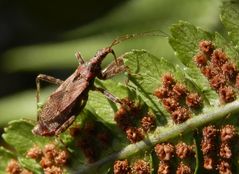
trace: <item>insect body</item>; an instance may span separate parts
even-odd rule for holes
[[[159,34],[151,32],[137,34],[125,35],[115,39],[111,45],[98,51],[94,57],[87,62],[83,60],[79,53],[76,54],[80,64],[73,74],[64,81],[57,79],[53,77],[41,74],[36,78],[37,88],[37,103],[39,102],[40,80],[42,80],[59,85],[60,85],[49,97],[46,102],[38,113],[38,121],[37,125],[33,128],[32,132],[35,134],[45,136],[52,136],[57,135],[61,133],[69,127],[74,121],[76,117],[82,110],[86,104],[88,98],[88,94],[89,90],[94,90],[98,91],[102,93],[110,100],[116,103],[122,103],[119,99],[108,92],[104,89],[94,86],[94,81],[96,77],[100,79],[106,79],[111,77],[121,72],[125,71],[125,67],[122,58],[116,58],[112,47],[122,41],[132,38],[148,35],[159,35]],[[103,70],[101,68],[101,64],[104,59],[109,53],[112,53],[116,61],[111,63],[110,65]]]
[[[49,76],[43,75],[39,75],[36,80],[37,82],[38,93],[37,94],[37,101],[39,101],[39,92],[40,86],[39,81],[43,80],[54,83],[60,85],[49,97],[46,102],[43,106],[38,114],[38,121],[37,125],[33,128],[32,132],[35,134],[45,136],[51,136],[60,134],[62,132],[72,124],[76,117],[81,111],[84,107],[87,101],[88,97],[88,90],[96,90],[101,92],[109,99],[115,102],[120,102],[118,99],[102,88],[98,88],[94,86],[94,80],[96,76],[100,79],[105,79],[118,73],[124,70],[124,68],[119,68],[115,71],[113,67],[115,63],[113,63],[107,68],[103,71],[101,69],[101,63],[108,53],[112,53],[115,57],[115,55],[111,47],[107,47],[100,50],[96,54],[89,62],[84,62],[79,53],[77,54],[80,64],[73,74],[64,81],[59,80]],[[117,65],[122,67],[122,62],[119,58],[119,65]],[[111,72],[113,68],[114,72]]]

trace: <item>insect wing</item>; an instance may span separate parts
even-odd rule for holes
[[[70,114],[72,108],[74,103],[78,97],[82,94],[84,90],[86,90],[89,84],[89,82],[84,79],[78,79],[80,80],[75,80],[67,84],[67,86],[64,86],[64,84],[60,87],[50,96],[45,104],[42,109],[40,115],[40,120],[44,121],[48,121],[53,120],[58,118],[55,117],[62,115],[62,114],[66,115]]]

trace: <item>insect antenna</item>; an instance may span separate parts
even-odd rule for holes
[[[154,31],[149,31],[140,33],[128,34],[120,36],[113,40],[113,41],[109,47],[110,48],[126,40],[139,38],[147,36],[157,36],[168,37],[170,36],[166,33],[160,30],[152,30]]]

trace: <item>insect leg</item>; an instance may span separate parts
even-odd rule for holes
[[[73,115],[67,120],[56,130],[55,135],[58,135],[66,130],[74,121],[76,117],[76,116]]]
[[[94,86],[92,90],[94,90],[100,92],[108,99],[115,103],[117,103],[122,104],[121,100],[106,90],[102,88]]]
[[[104,70],[103,70],[100,72],[102,73],[97,76],[98,78],[103,80],[108,79],[118,74],[126,71],[126,65],[125,67],[123,59],[124,58],[120,57],[114,62],[113,62],[107,66]]]
[[[61,79],[54,78],[54,77],[43,74],[39,74],[36,78],[36,87],[37,85],[36,100],[37,104],[39,103],[40,93],[40,81],[45,81],[53,84],[60,85],[65,81],[59,80]]]
[[[85,62],[80,53],[81,52],[76,52],[75,55],[78,60],[79,64],[81,65],[85,63]]]

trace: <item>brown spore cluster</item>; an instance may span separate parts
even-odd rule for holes
[[[191,168],[187,165],[185,165],[185,164],[181,162],[177,168],[176,173],[177,174],[192,174],[192,172]]]
[[[215,48],[215,47],[211,41],[203,40],[199,42],[199,47],[200,51],[195,55],[194,59],[197,65],[200,69],[202,73],[209,81],[210,86],[218,93],[220,97],[221,103],[228,103],[233,101],[236,99],[236,95],[235,88],[239,88],[239,76],[237,68],[235,63],[232,62],[223,50],[219,48]]]
[[[159,99],[161,100],[165,109],[170,113],[173,120],[176,124],[179,124],[184,122],[191,117],[191,113],[194,112],[195,109],[199,109],[202,105],[202,99],[200,95],[198,93],[189,91],[184,84],[177,82],[174,78],[170,73],[166,73],[166,74],[162,76],[162,86],[158,88],[154,91],[154,95]]]
[[[138,104],[137,104],[133,101],[127,98],[121,100],[122,103],[121,106],[115,114],[114,120],[115,120],[119,128],[125,133],[127,138],[131,143],[135,143],[139,141],[144,139],[146,133],[147,133],[154,130],[156,126],[156,123],[155,116],[151,113],[143,111],[143,108]]]
[[[176,156],[181,159],[184,159],[189,157],[194,154],[192,146],[188,145],[187,144],[183,142],[179,142],[175,147],[176,151]]]
[[[5,173],[12,174],[33,174],[32,172],[28,170],[23,168],[23,167],[20,166],[19,162],[15,159],[11,159],[8,163],[5,171],[7,172]]]
[[[129,163],[127,159],[123,160],[118,160],[114,162],[113,171],[114,169],[114,174],[129,174],[131,173],[131,169]]]
[[[215,161],[214,159],[216,155],[216,150],[215,144],[217,144],[216,141],[218,139],[216,139],[218,132],[218,131],[214,125],[210,125],[208,126],[203,128],[202,132],[201,149],[203,154],[204,162],[204,168],[208,170],[211,170],[215,168]]]
[[[232,162],[232,154],[233,156],[232,149],[232,144],[236,136],[237,132],[236,133],[236,129],[233,125],[229,125],[229,124],[222,127],[221,126],[220,133],[220,145],[219,154],[220,160],[218,165],[217,168],[220,174],[232,174],[232,166],[231,168]]]
[[[127,159],[123,160],[118,160],[114,162],[113,171],[114,174],[150,174],[151,171],[149,162],[148,162],[144,160],[140,159],[136,161],[132,164],[130,166],[130,164]]]
[[[136,160],[138,161],[134,162],[132,169],[133,173],[138,174],[150,174],[150,170],[151,171],[149,163],[144,160]]]
[[[37,146],[32,147],[34,148],[29,149],[27,153],[26,152],[26,157],[31,158],[35,160],[40,163],[41,166],[44,171],[45,174],[62,174],[64,171],[64,167],[66,164],[69,158],[69,154],[67,150],[63,150],[57,147],[54,143],[49,143],[51,144],[46,144],[43,149]]]
[[[233,172],[231,171],[232,159],[232,154],[233,156],[232,149],[232,143],[237,133],[235,127],[232,125],[225,125],[218,129],[214,125],[210,125],[208,126],[203,128],[202,130],[202,134],[201,149],[203,154],[204,162],[204,168],[208,170],[218,170],[219,174],[225,173],[229,174]]]
[[[183,142],[180,142],[176,145],[175,146],[169,143],[165,143],[157,144],[154,148],[155,153],[159,160],[160,160],[159,165],[157,172],[159,174],[168,174],[172,173],[172,170],[170,166],[170,163],[174,156],[178,157],[181,160],[187,159],[187,158],[191,157],[194,153],[192,147],[193,146],[187,145],[187,144]],[[190,167],[181,161],[176,169],[176,173],[184,174],[191,174],[192,172]]]
[[[170,174],[170,167],[168,163],[169,162],[160,161],[159,166],[157,172],[159,174]]]
[[[101,152],[99,149],[106,149],[111,146],[110,145],[112,141],[112,137],[110,132],[102,123],[89,119],[90,120],[85,120],[84,124],[82,124],[82,126],[77,125],[69,128],[70,134],[74,139],[74,146],[78,148],[84,154],[87,163],[91,163],[96,161],[100,156]]]

